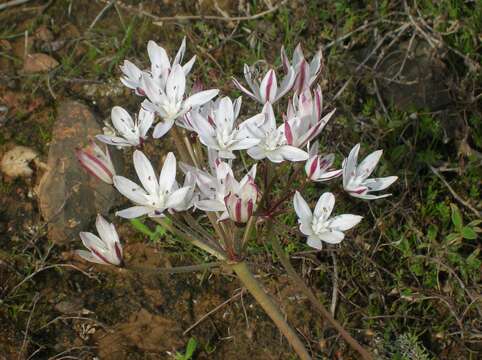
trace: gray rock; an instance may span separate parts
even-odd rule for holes
[[[101,129],[93,114],[88,107],[80,103],[68,100],[59,104],[58,110],[48,157],[47,171],[40,181],[38,189],[39,205],[43,218],[48,224],[48,238],[55,243],[65,243],[73,241],[79,241],[78,233],[89,229],[92,222],[97,213],[106,213],[112,207],[117,196],[113,187],[87,174],[80,165],[75,155],[75,149],[86,145],[89,138],[93,138],[97,134],[101,133]],[[110,147],[111,156],[116,157],[115,149]]]

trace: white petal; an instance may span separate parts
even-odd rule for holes
[[[212,89],[208,90],[202,91],[190,96],[190,97],[185,100],[185,105],[184,103],[185,108],[189,109],[189,108],[198,106],[202,105],[206,103],[218,95],[219,91],[218,89]]]
[[[318,235],[321,240],[330,244],[337,244],[341,242],[344,238],[344,233],[339,231],[332,231],[330,232],[325,232],[318,234]]]
[[[162,137],[171,129],[174,124],[174,119],[168,119],[168,120],[157,123],[153,131],[153,138],[158,139]]]
[[[76,250],[75,253],[85,260],[91,262],[99,264],[107,265],[111,265],[108,263],[107,263],[90,252],[83,250]]]
[[[391,196],[392,194],[375,195],[369,194],[363,194],[349,193],[351,196],[367,200],[372,200],[384,198]]]
[[[265,158],[266,158],[267,154],[266,153],[262,148],[258,146],[254,146],[254,147],[248,149],[247,152],[249,156],[256,160],[261,160]]]
[[[148,198],[147,194],[144,189],[143,189],[138,185],[132,181],[122,176],[114,176],[113,178],[114,186],[120,193],[135,203],[140,204],[144,204],[148,202]]]
[[[169,152],[166,157],[159,178],[159,192],[169,192],[174,184],[176,173],[176,159],[173,153]]]
[[[154,121],[155,113],[146,110],[142,108],[139,112],[138,118],[139,124],[138,124],[140,136],[144,138],[152,125],[153,121]]]
[[[322,243],[319,237],[315,235],[312,235],[308,237],[307,241],[307,245],[315,249],[320,250],[322,249]]]
[[[170,208],[174,208],[178,206],[184,202],[188,193],[191,191],[191,187],[184,187],[177,190],[170,194],[166,202],[166,207]]]
[[[308,159],[308,153],[300,149],[293,146],[287,145],[283,145],[285,146],[280,147],[280,150],[282,155],[286,160],[293,161],[304,161]]]
[[[314,217],[324,219],[322,220],[327,220],[331,214],[334,207],[335,201],[335,196],[330,192],[324,192],[320,197],[316,205],[314,212]]]
[[[166,83],[166,94],[171,101],[177,101],[175,102],[181,101],[183,97],[185,92],[186,78],[181,66],[180,65],[176,65],[172,68]]]
[[[263,102],[273,102],[276,96],[277,88],[277,81],[275,73],[273,69],[270,69],[265,76],[262,81],[260,85],[260,95]]]
[[[196,60],[196,55],[194,55],[187,63],[182,66],[183,71],[186,76],[189,74]]]
[[[148,53],[151,63],[151,69],[153,76],[158,77],[167,69],[167,71],[170,67],[170,62],[167,53],[165,49],[155,43],[154,41],[150,40],[147,46]]]
[[[116,242],[119,243],[119,238],[114,226],[106,220],[99,214],[96,219],[96,228],[98,233],[100,237],[106,244],[109,249],[113,249]]]
[[[134,129],[134,123],[131,116],[126,110],[119,106],[114,106],[111,112],[112,123],[116,130],[122,135],[127,134],[131,134],[132,129]]]
[[[247,95],[253,99],[257,101],[259,101],[257,97],[250,91],[243,86],[237,79],[233,78],[232,79],[232,80],[236,88]]]
[[[380,191],[385,189],[395,182],[398,178],[397,176],[389,176],[391,177],[377,178],[371,178],[364,181],[363,181],[362,185],[368,187],[369,191]]]
[[[361,221],[363,217],[362,216],[347,214],[342,214],[344,215],[340,215],[336,216],[329,220],[329,227],[334,230],[341,231],[345,231],[350,229],[355,226]]]
[[[120,137],[107,135],[100,134],[95,137],[100,141],[107,144],[117,146],[126,147],[133,146],[135,145],[125,139]]]
[[[353,147],[344,163],[343,168],[343,185],[346,189],[347,184],[348,185],[349,180],[356,176],[356,169],[358,153],[360,148],[360,144],[358,144]]]
[[[92,233],[88,232],[80,232],[79,235],[85,247],[89,249],[96,249],[99,251],[104,251],[108,250],[108,249],[105,243],[97,236]]]
[[[291,89],[294,83],[295,79],[295,75],[294,71],[292,67],[290,67],[287,74],[284,78],[280,86],[277,94],[274,100],[275,101],[279,100],[282,97]]]
[[[296,191],[293,200],[294,207],[295,211],[299,218],[303,223],[311,223],[313,215],[307,203],[298,191]]]
[[[141,182],[145,190],[150,194],[157,194],[159,190],[159,185],[153,168],[151,163],[145,155],[140,151],[136,150],[133,155],[133,164],[139,179]]]
[[[368,155],[358,166],[356,171],[356,175],[357,177],[361,177],[363,179],[367,179],[371,174],[375,168],[380,159],[381,155],[382,157],[383,152],[382,150],[378,150]]]
[[[226,209],[225,203],[220,201],[214,200],[200,200],[195,203],[195,206],[201,210],[206,211],[225,211]]]
[[[136,218],[147,214],[152,211],[152,208],[144,206],[134,206],[129,208],[119,211],[116,212],[116,216],[117,216],[128,219]]]

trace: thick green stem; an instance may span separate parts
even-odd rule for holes
[[[233,271],[235,272],[240,280],[259,304],[270,317],[286,338],[301,359],[306,360],[311,358],[306,349],[294,330],[291,328],[285,320],[283,315],[278,307],[264,290],[249,269],[245,262],[240,262],[232,266]]]
[[[292,283],[307,297],[318,312],[330,323],[332,327],[336,329],[346,342],[355,350],[359,353],[364,360],[372,360],[373,358],[371,354],[365,349],[345,330],[341,324],[334,319],[330,313],[307,286],[302,278],[298,274],[291,264],[289,259],[283,250],[277,236],[275,234],[268,234],[271,240],[271,244],[276,254],[289,276]],[[271,221],[268,225],[268,231],[271,233]]]

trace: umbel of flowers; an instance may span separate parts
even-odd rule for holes
[[[288,324],[277,307],[261,288],[243,260],[247,255],[248,243],[258,225],[274,223],[278,214],[294,210],[298,218],[300,233],[306,237],[308,246],[321,251],[323,244],[339,244],[362,219],[359,215],[337,214],[335,210],[335,194],[321,190],[313,210],[302,194],[305,187],[313,182],[335,181],[342,176],[341,189],[354,198],[370,200],[386,197],[391,194],[377,194],[396,181],[398,177],[370,178],[382,154],[381,150],[374,151],[358,164],[360,144],[356,144],[343,161],[341,170],[334,168],[335,154],[320,154],[320,136],[327,123],[334,117],[335,109],[324,109],[321,87],[315,83],[323,67],[321,51],[308,63],[299,44],[296,48],[291,61],[282,47],[281,62],[285,74],[279,83],[276,68],[268,68],[264,74],[248,64],[244,66],[245,84],[233,78],[235,88],[260,104],[259,113],[243,116],[241,96],[233,100],[227,96],[220,97],[217,89],[202,90],[202,86],[189,78],[196,57],[184,62],[186,43],[184,39],[178,52],[172,61],[165,49],[150,40],[148,44],[148,53],[151,64],[150,69],[140,69],[127,59],[123,64],[121,81],[140,99],[139,113],[134,117],[119,105],[112,109],[112,125],[108,133],[97,135],[97,141],[124,149],[133,148],[132,157],[137,179],[131,180],[116,173],[107,148],[103,151],[93,140],[87,148],[76,151],[79,161],[91,174],[113,185],[132,205],[115,213],[122,218],[150,217],[175,235],[201,248],[229,265],[287,338],[295,351],[303,360],[310,357],[302,342]],[[96,223],[99,236],[85,232],[79,234],[87,251],[79,249],[78,254],[87,261],[116,266],[125,266],[122,256],[122,248],[115,227],[99,215]],[[145,141],[165,141],[165,136],[171,136],[176,146],[176,153],[168,152],[160,169],[156,170],[142,150]],[[291,175],[288,183],[279,183],[277,173],[282,163],[289,163]],[[339,332],[365,358],[371,357],[348,333]],[[205,212],[211,226],[201,225],[197,217]],[[291,94],[285,112],[281,111],[281,100]],[[278,199],[273,195],[274,184],[283,190]],[[338,329],[336,320],[327,318]],[[242,151],[248,156],[239,156]]]

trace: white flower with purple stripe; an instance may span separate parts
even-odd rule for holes
[[[87,147],[80,149],[76,149],[76,156],[80,163],[86,170],[89,173],[100,180],[108,184],[113,184],[113,177],[115,174],[115,169],[110,156],[107,145],[104,152],[92,139]]]
[[[184,99],[186,87],[186,79],[184,71],[180,65],[175,65],[168,74],[165,86],[161,85],[150,77],[144,74],[143,79],[143,88],[146,94],[147,98],[142,104],[143,108],[149,112],[157,114],[163,119],[155,126],[153,133],[153,138],[159,138],[165,135],[173,126],[176,119],[185,115],[191,108],[200,106],[206,103],[216,96],[220,91],[216,89],[212,89],[198,92]]]
[[[142,146],[147,136],[146,135],[152,124],[154,119],[154,114],[151,113],[142,109],[139,112],[137,119],[133,120],[129,113],[126,110],[119,106],[115,106],[111,112],[111,116],[112,124],[115,130],[116,134],[112,135],[101,134],[96,136],[97,139],[109,145],[114,145],[119,147]]]
[[[229,97],[225,97],[216,102],[215,106],[207,116],[203,116],[199,111],[192,114],[192,125],[199,136],[200,142],[209,148],[218,151],[219,158],[235,159],[233,151],[248,149],[259,143],[260,140],[243,136],[243,134],[235,124],[241,107],[241,97],[237,98],[233,103]]]
[[[176,181],[176,159],[173,153],[168,153],[165,160],[158,180],[150,162],[144,154],[140,151],[136,150],[133,156],[133,162],[138,177],[143,187],[122,176],[113,176],[114,185],[119,192],[137,205],[117,212],[116,215],[125,218],[134,218],[148,214],[149,217],[162,217],[164,211],[171,208],[174,209],[182,207],[190,193],[191,189],[189,186],[178,188]]]
[[[263,78],[260,83],[255,79],[253,77],[251,68],[246,63],[244,66],[244,76],[250,90],[245,87],[237,80],[233,78],[234,85],[241,91],[253,99],[263,104],[269,102],[273,104],[283,96],[292,88],[295,78],[293,68],[289,67],[286,75],[279,87],[278,85],[277,78],[274,70],[270,69]]]
[[[308,237],[307,244],[315,249],[322,250],[322,241],[331,244],[339,244],[345,237],[344,231],[348,230],[357,225],[362,220],[362,216],[346,214],[330,217],[334,207],[335,202],[335,198],[333,194],[329,192],[323,193],[317,202],[313,213],[309,206],[297,190],[293,199],[295,211],[299,219],[300,231]]]
[[[322,54],[321,50],[317,51],[311,62],[309,64],[305,58],[300,44],[299,43],[295,49],[291,63],[290,62],[283,46],[281,49],[281,56],[283,67],[286,73],[289,73],[291,67],[293,68],[295,73],[295,79],[293,88],[296,94],[301,94],[306,89],[308,89],[314,83],[322,68]]]
[[[247,137],[259,140],[258,144],[248,149],[247,154],[256,160],[261,160],[267,157],[271,162],[278,163],[286,160],[291,161],[304,161],[308,159],[308,153],[294,146],[288,144],[284,129],[284,125],[277,126],[276,121],[271,103],[266,103],[262,113],[243,122],[240,126],[243,135]]]
[[[360,148],[360,144],[356,144],[350,152],[348,158],[344,160],[343,169],[343,187],[351,196],[369,200],[382,198],[390,196],[391,194],[376,195],[370,194],[370,192],[385,190],[399,178],[396,176],[392,176],[381,178],[368,178],[372,173],[378,163],[383,152],[382,150],[378,150],[370,154],[357,166],[358,155]]]
[[[297,147],[301,148],[318,136],[324,128],[335,112],[335,109],[330,112],[326,115],[322,117],[323,105],[323,100],[320,86],[312,93],[308,88],[299,95],[294,97],[292,102],[288,104],[288,109],[284,124],[284,130],[288,144]]]
[[[332,168],[335,158],[335,154],[328,154],[323,156],[318,154],[318,150],[319,146],[318,142],[313,142],[310,146],[308,151],[310,156],[305,165],[305,171],[307,176],[311,181],[320,182],[327,181],[337,177],[341,175],[343,170],[341,169],[337,170],[333,170]]]
[[[96,221],[96,226],[99,236],[89,232],[82,232],[79,234],[83,244],[89,251],[81,250],[77,250],[76,254],[88,261],[100,264],[119,266],[123,264],[123,252],[117,232],[113,224],[109,223],[100,215],[98,215]]]

